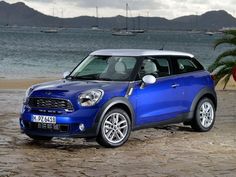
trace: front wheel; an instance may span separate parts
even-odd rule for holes
[[[104,117],[101,124],[99,133],[97,139],[96,139],[99,144],[105,147],[111,147],[113,148],[118,147],[122,145],[128,140],[131,130],[131,123],[130,118],[128,115],[124,110],[120,109],[114,109],[110,111],[104,116]]]
[[[191,126],[194,130],[202,132],[206,132],[210,130],[213,126],[215,121],[215,106],[212,101],[208,98],[204,98],[200,100],[195,111],[195,116],[191,123]]]

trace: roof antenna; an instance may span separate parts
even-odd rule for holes
[[[165,42],[160,49],[158,50],[164,50],[165,44]]]

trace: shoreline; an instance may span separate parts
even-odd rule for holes
[[[60,78],[38,78],[22,79],[4,79],[0,78],[0,90],[11,90],[22,89],[26,89],[35,84],[44,83],[42,82],[47,82],[57,80]]]
[[[34,78],[24,79],[4,78],[0,78],[0,90],[13,90],[22,89],[26,89],[35,84],[39,84],[40,83],[52,81],[57,80],[62,78]],[[225,90],[236,90],[236,83],[231,76],[230,80],[227,85]],[[224,81],[220,81],[216,87],[216,90],[223,90],[224,83],[222,82]]]

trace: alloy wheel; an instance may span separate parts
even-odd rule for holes
[[[204,102],[200,107],[200,121],[201,125],[205,128],[207,128],[211,126],[214,120],[214,110],[212,105],[208,102]]]
[[[104,124],[102,130],[105,137],[110,143],[116,144],[121,142],[126,136],[128,132],[128,122],[125,116],[120,113],[112,113],[105,119]]]

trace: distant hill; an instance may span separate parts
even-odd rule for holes
[[[27,6],[21,2],[10,4],[0,0],[0,25],[5,26],[23,26],[46,27],[59,27],[82,28],[90,28],[96,24],[96,17],[83,16],[72,18],[61,18],[49,16],[35,10]],[[185,16],[170,20],[164,18],[156,17],[139,17],[129,18],[129,28],[132,29],[137,28],[138,24],[138,21],[140,21],[140,27],[144,29],[149,29],[172,30],[189,30],[193,29],[206,30],[216,30],[220,29],[224,27],[236,27],[236,19],[231,15],[225,11],[222,10],[218,11],[210,11],[198,16],[196,15]],[[125,17],[121,16],[117,16],[115,17],[111,17],[99,18],[99,27],[105,29],[125,28]]]
[[[221,11],[210,11],[203,14],[199,16],[195,15],[185,16],[174,19],[173,21],[178,22],[184,23],[188,25],[193,28],[197,29],[219,29],[223,27],[236,27],[236,19],[231,15],[225,11],[223,10],[219,10]]]

